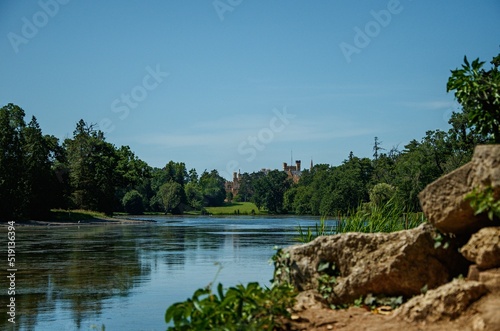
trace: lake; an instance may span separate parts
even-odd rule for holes
[[[157,222],[138,225],[98,225],[31,227],[16,227],[16,330],[100,330],[103,324],[107,330],[165,330],[167,326],[164,320],[165,311],[172,303],[186,300],[198,288],[207,286],[210,282],[223,283],[225,287],[255,281],[268,286],[274,269],[269,262],[276,246],[283,247],[296,243],[297,226],[312,226],[320,220],[316,218],[280,217],[189,217],[145,216],[141,219],[151,219]],[[14,329],[3,312],[0,318],[0,330]],[[9,297],[7,293],[8,281],[3,281],[5,289],[1,291],[2,306],[6,307]],[[6,232],[0,241],[6,250]]]

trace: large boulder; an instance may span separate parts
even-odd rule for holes
[[[442,320],[452,320],[458,317],[474,302],[487,293],[487,289],[481,282],[473,281],[466,281],[462,279],[457,279],[436,289],[431,290],[426,293],[413,298],[396,310],[395,316],[401,317],[410,322],[434,322]]]
[[[474,234],[465,246],[461,248],[462,255],[470,261],[475,263],[479,269],[483,270],[500,267],[500,227],[487,227]]]
[[[328,295],[327,301],[334,304],[351,303],[360,297],[370,294],[377,295],[410,297],[419,293],[423,287],[434,288],[447,282],[460,273],[465,273],[469,264],[452,244],[446,249],[442,246],[435,248],[437,233],[430,224],[422,224],[419,228],[390,233],[349,233],[319,237],[307,244],[297,245],[286,248],[277,264],[277,277],[279,281],[289,282],[301,291],[308,290],[317,290]],[[319,288],[326,283],[332,288]],[[325,275],[335,277],[325,281]]]
[[[489,221],[485,215],[479,215],[475,216],[469,202],[465,200],[465,196],[475,188],[481,189],[491,186],[496,196],[500,197],[500,145],[481,145],[476,147],[471,162],[440,178],[426,187],[419,195],[419,199],[423,210],[428,219],[436,228],[445,233],[466,234],[472,234],[482,227],[491,226],[491,221]]]

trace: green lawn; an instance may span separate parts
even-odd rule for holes
[[[249,215],[256,214],[254,215],[262,214],[254,203],[248,202],[233,202],[231,203],[225,203],[224,206],[218,207],[206,207],[206,209],[210,214],[217,215],[233,215],[237,214],[242,215]]]

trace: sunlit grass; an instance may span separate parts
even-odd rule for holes
[[[233,202],[231,203],[225,203],[224,206],[216,207],[206,207],[207,212],[213,215],[255,215],[262,214],[254,203],[248,202]]]

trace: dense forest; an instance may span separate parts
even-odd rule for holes
[[[152,168],[134,154],[128,146],[117,147],[106,141],[103,132],[96,129],[94,125],[81,120],[77,123],[72,138],[65,139],[61,144],[55,136],[44,135],[35,117],[27,124],[24,119],[25,113],[19,106],[8,104],[0,109],[0,150],[2,151],[0,161],[0,200],[2,204],[0,219],[4,220],[35,219],[45,219],[50,217],[51,208],[92,210],[103,212],[109,215],[116,211],[123,211],[133,214],[140,214],[146,211],[181,213],[187,210],[200,210],[205,206],[215,206],[223,204],[225,197],[224,180],[215,170],[198,175],[194,169],[187,171],[185,164],[169,161],[163,169]]]
[[[76,125],[72,137],[60,142],[55,136],[43,134],[35,116],[26,124],[24,109],[11,103],[0,109],[0,220],[49,219],[51,209],[80,209],[100,211],[110,215],[119,211],[137,215],[147,211],[180,214],[188,211],[205,212],[205,207],[223,205],[225,199],[254,202],[259,209],[264,209],[271,213],[287,213],[321,215],[336,215],[369,205],[381,205],[390,201],[409,211],[419,211],[418,193],[429,183],[469,161],[477,144],[500,142],[500,54],[491,61],[492,66],[487,70],[479,59],[470,63],[465,56],[462,68],[453,70],[447,86],[448,91],[453,91],[462,108],[461,112],[454,112],[449,121],[449,131],[432,130],[419,140],[413,139],[401,149],[397,146],[385,149],[378,137],[374,137],[372,158],[359,158],[352,151],[340,166],[320,164],[303,171],[299,183],[293,183],[285,171],[278,170],[241,174],[238,196],[226,195],[224,179],[214,170],[198,175],[195,169],[187,170],[185,163],[170,161],[162,168],[154,168],[138,158],[128,146],[117,147],[106,141],[104,133],[82,119]]]

